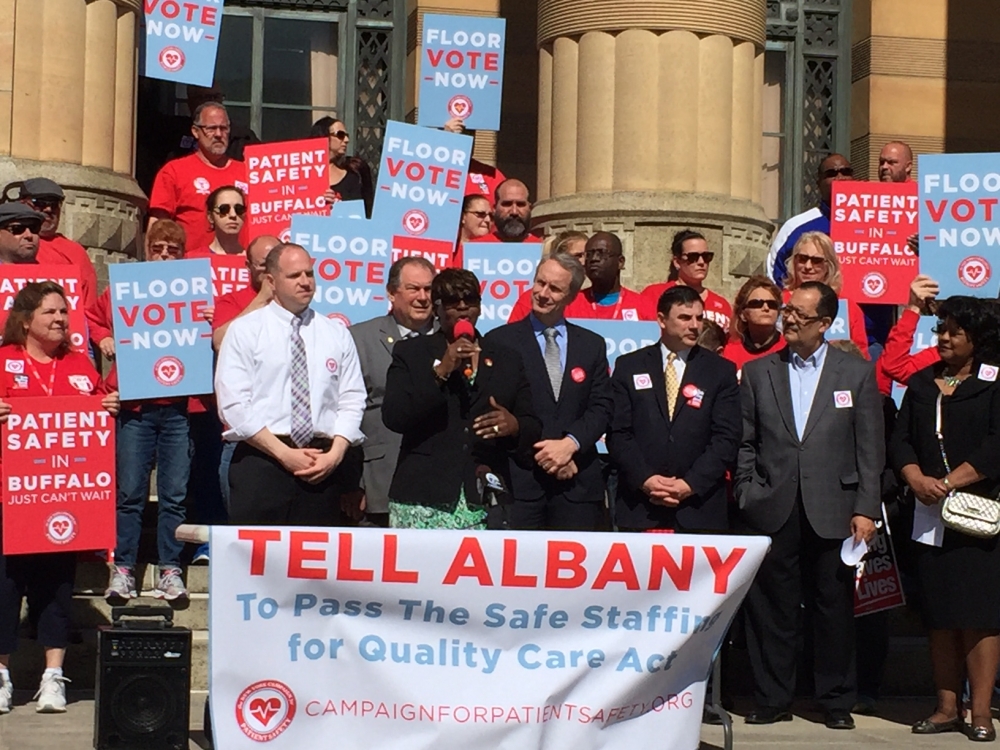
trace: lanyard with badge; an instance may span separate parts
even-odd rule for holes
[[[48,386],[44,383],[37,369],[31,356],[25,350],[25,361],[26,365],[30,370],[32,375],[37,381],[47,396],[52,396],[53,394],[58,359],[53,358],[51,365],[51,371]]]
[[[622,303],[624,295],[624,290],[619,290],[618,299],[615,305],[613,313],[610,319],[615,320],[620,319]],[[595,316],[599,307],[595,299],[590,302],[593,312],[594,310]],[[604,308],[608,306],[600,306]]]

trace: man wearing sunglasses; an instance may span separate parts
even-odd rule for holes
[[[0,204],[0,263],[12,263],[19,264],[36,262],[39,244],[39,232],[46,216],[20,203],[10,202]]]
[[[42,214],[44,218],[39,234],[39,242],[36,262],[41,264],[72,265],[77,267],[80,277],[80,290],[84,305],[88,310],[96,301],[97,279],[93,264],[85,248],[58,232],[61,216],[61,211],[65,196],[64,192],[58,184],[48,178],[30,178],[20,184],[18,200],[23,204]]]
[[[170,218],[182,226],[186,234],[188,248],[199,248],[211,245],[215,234],[206,219],[205,211],[206,199],[214,190],[227,185],[234,185],[247,193],[248,187],[244,162],[231,159],[227,152],[231,130],[230,118],[223,104],[211,101],[198,106],[194,113],[191,133],[197,144],[196,152],[166,163],[157,175],[151,192],[149,205],[150,225],[159,219]],[[240,240],[243,247],[248,243],[247,230],[245,226]]]

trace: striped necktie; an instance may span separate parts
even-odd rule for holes
[[[293,316],[292,321],[291,350],[291,425],[290,436],[295,445],[302,448],[312,440],[313,432],[309,386],[308,364],[304,342],[300,334],[300,328],[303,322],[301,316]]]

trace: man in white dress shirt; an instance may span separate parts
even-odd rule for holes
[[[300,245],[280,244],[266,258],[266,275],[274,291],[273,302],[232,322],[220,349],[215,387],[226,440],[238,442],[229,472],[231,496],[230,521],[235,524],[332,526],[345,522],[340,506],[340,494],[357,483],[361,465],[359,452],[348,450],[365,439],[360,427],[365,407],[366,392],[354,342],[345,325],[316,314],[310,307],[315,291],[312,257]]]

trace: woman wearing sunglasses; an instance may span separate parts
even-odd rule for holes
[[[672,260],[667,282],[649,285],[642,291],[642,296],[647,298],[654,307],[658,304],[660,296],[667,290],[678,284],[691,287],[698,292],[703,302],[705,318],[715,322],[728,332],[733,312],[730,304],[725,298],[703,286],[715,254],[709,250],[706,239],[702,234],[688,229],[675,233],[671,246]]]
[[[750,278],[739,290],[735,299],[731,337],[724,348],[722,356],[734,363],[739,374],[746,363],[782,349],[786,344],[777,324],[782,301],[780,289],[767,277],[759,275]]]
[[[330,186],[324,197],[329,205],[341,201],[364,201],[366,217],[370,218],[374,199],[374,186],[370,166],[358,156],[348,156],[347,151],[350,137],[343,122],[331,116],[327,116],[315,121],[310,132],[311,137],[323,137],[328,139],[329,159],[329,180]]]
[[[821,282],[832,288],[841,298],[842,278],[839,261],[830,238],[827,234],[820,232],[806,232],[801,235],[794,246],[789,261],[782,300],[784,304],[788,302],[793,291],[807,281]],[[855,342],[866,359],[870,359],[864,314],[857,304],[850,300],[846,300],[848,315],[849,332],[835,330],[839,321],[835,321],[834,326],[828,334],[828,339],[848,338]]]
[[[243,230],[245,222],[246,206],[245,195],[239,188],[230,185],[221,187],[211,192],[206,200],[208,222],[214,234],[214,238],[208,246],[195,249],[184,254],[187,259],[210,257],[214,255],[241,255],[245,253],[240,234]]]

